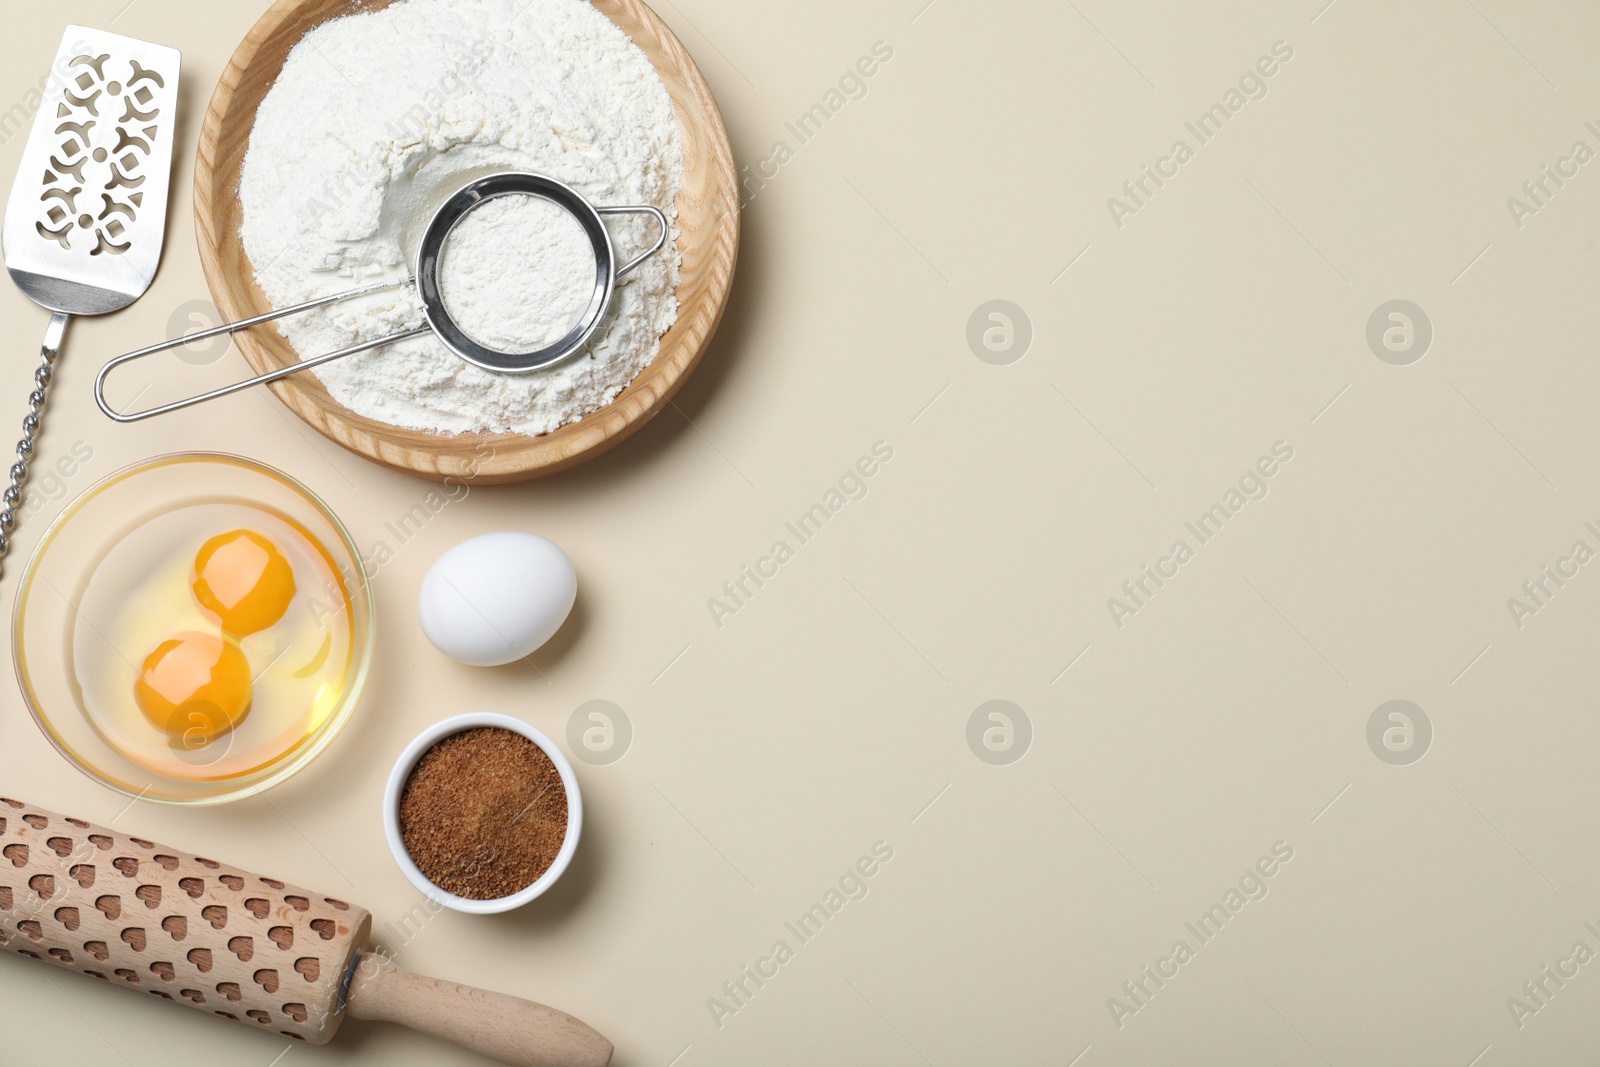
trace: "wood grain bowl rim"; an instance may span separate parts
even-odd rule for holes
[[[740,211],[736,172],[724,119],[699,68],[673,32],[642,0],[594,0],[594,6],[619,26],[647,55],[671,94],[685,148],[684,185],[677,199],[682,274],[677,322],[661,337],[659,355],[609,404],[574,423],[537,437],[508,434],[431,435],[392,426],[354,413],[333,399],[313,374],[298,374],[268,386],[291,411],[333,442],[386,467],[432,479],[488,484],[522,481],[565,471],[612,448],[644,425],[670,401],[705,354],[725,311],[739,249]],[[208,286],[225,322],[268,311],[240,237],[239,177],[260,98],[252,105],[240,88],[255,63],[273,62],[269,77],[257,75],[270,88],[289,51],[312,26],[340,15],[380,9],[395,0],[276,0],[241,42],[225,68],[206,110],[195,167],[196,238]],[[235,334],[235,342],[256,374],[296,362],[298,355],[278,330],[266,328]],[[699,222],[698,230],[684,225],[686,219]]]

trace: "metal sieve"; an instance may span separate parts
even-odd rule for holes
[[[93,388],[100,410],[117,422],[128,423],[177,410],[283,378],[350,355],[431,333],[463,360],[490,372],[521,375],[555,366],[581,352],[598,329],[614,297],[617,281],[663,248],[671,231],[667,216],[654,206],[596,206],[568,185],[549,177],[525,172],[503,172],[480,178],[459,189],[436,211],[423,236],[413,277],[357,288],[188,335],[116,357],[102,366]],[[512,195],[530,195],[549,201],[569,213],[581,226],[592,248],[596,265],[593,289],[583,314],[568,333],[548,346],[527,352],[500,352],[474,341],[453,320],[441,294],[438,275],[443,251],[454,230],[469,213],[491,200]],[[416,285],[428,324],[321,355],[210,391],[139,412],[119,413],[108,404],[103,391],[108,377],[116,368],[151,355],[362,296]],[[654,217],[662,233],[651,248],[618,267],[616,251],[601,216],[642,213]]]

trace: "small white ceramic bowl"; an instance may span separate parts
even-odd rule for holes
[[[568,757],[543,732],[514,717],[495,713],[470,713],[446,719],[423,731],[406,749],[394,766],[386,788],[384,818],[386,836],[397,865],[418,891],[449,909],[470,914],[497,914],[517,909],[545,893],[566,871],[575,853],[581,832],[583,808],[577,777]],[[419,869],[407,850],[401,836],[399,813],[401,795],[417,762],[439,741],[454,734],[481,727],[506,729],[528,738],[550,757],[560,776],[568,801],[568,824],[563,844],[553,864],[531,885],[510,896],[487,900],[472,899],[449,893],[429,880]]]

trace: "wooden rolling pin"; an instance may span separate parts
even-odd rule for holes
[[[372,919],[367,911],[346,902],[6,798],[0,798],[0,948],[292,1039],[320,1045],[332,1039],[346,1013],[354,1018],[395,1022],[450,1041],[502,1063],[534,1067],[606,1067],[614,1047],[596,1031],[565,1013],[517,998],[405,973],[384,956],[365,951]]]

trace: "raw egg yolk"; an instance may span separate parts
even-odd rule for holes
[[[135,685],[135,701],[150,723],[189,750],[199,749],[232,730],[248,714],[252,699],[252,676],[247,658],[235,642],[208,633],[186,632],[163,641],[145,660]]]
[[[193,590],[200,605],[219,620],[224,631],[239,637],[251,635],[272,626],[284,616],[296,591],[293,569],[278,547],[264,535],[250,530],[237,530],[210,538],[196,556]]]

